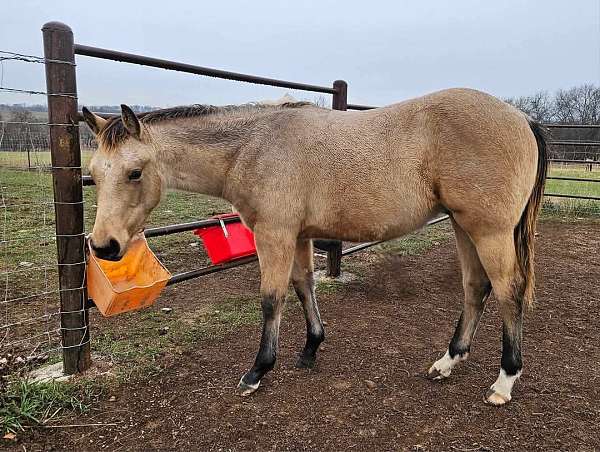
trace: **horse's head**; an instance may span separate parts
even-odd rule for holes
[[[97,210],[93,230],[90,238],[92,249],[99,258],[117,261],[123,256],[131,239],[142,230],[149,214],[159,202],[165,183],[160,171],[150,132],[129,107],[122,105],[121,117],[107,120],[100,117],[83,108],[83,114],[86,122],[96,136],[99,147],[92,157],[89,168],[97,190]]]

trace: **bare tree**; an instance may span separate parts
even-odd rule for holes
[[[554,104],[553,100],[546,91],[541,91],[529,96],[525,96],[505,99],[505,101],[513,105],[521,110],[537,121],[546,122],[551,121],[553,116]]]
[[[515,106],[523,111],[533,118],[540,121],[573,124],[600,124],[600,88],[592,84],[585,84],[580,86],[575,87],[564,90],[558,90],[552,97],[546,92],[539,92],[531,96],[526,96],[504,99],[509,103]]]

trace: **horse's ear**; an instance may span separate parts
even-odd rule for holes
[[[139,140],[141,137],[141,126],[139,120],[131,108],[124,104],[121,104],[121,115],[124,126],[131,136]]]
[[[98,135],[98,134],[103,128],[108,121],[98,116],[91,112],[85,107],[82,108],[83,117],[86,123],[90,128],[94,135]]]

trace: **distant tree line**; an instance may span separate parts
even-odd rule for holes
[[[549,123],[570,124],[600,124],[600,87],[590,84],[586,84],[564,90],[559,90],[552,94],[545,91],[541,91],[529,96],[515,97],[504,100],[520,109],[537,121]]]
[[[532,95],[506,99],[504,100],[520,109],[536,120],[544,123],[567,124],[579,124],[596,125],[600,124],[600,87],[592,84],[585,84],[563,90],[559,90],[552,94],[545,91],[541,91]],[[551,157],[560,159],[579,160],[600,160],[600,146],[588,145],[553,145],[551,149]],[[555,128],[552,132],[553,140],[564,140],[600,142],[600,129]]]

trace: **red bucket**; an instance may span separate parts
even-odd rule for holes
[[[205,248],[210,259],[213,264],[219,264],[250,255],[256,254],[255,242],[252,231],[241,222],[225,223],[222,220],[219,225],[196,229],[193,233],[202,239]],[[238,214],[224,214],[213,217],[220,220],[231,218],[239,218]]]

